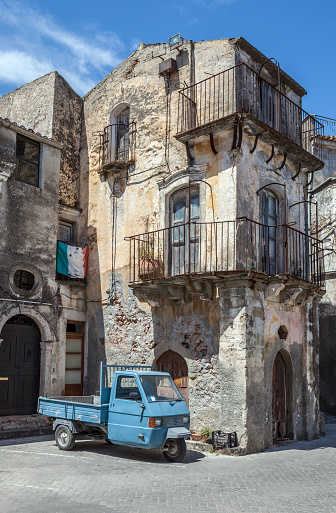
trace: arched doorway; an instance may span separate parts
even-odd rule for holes
[[[284,437],[287,435],[287,401],[286,378],[286,367],[285,360],[279,351],[275,358],[273,366],[272,409],[272,424],[273,438]]]
[[[40,343],[41,337],[39,329],[33,320],[27,316],[19,314],[9,319],[3,327],[0,336],[1,343],[0,348],[0,415],[30,414],[37,412],[37,401],[39,393],[40,361]]]
[[[168,372],[172,377],[183,398],[187,405],[189,405],[189,398],[188,375],[188,369],[187,364],[183,357],[173,351],[169,350],[160,356],[156,362],[155,366],[156,370],[163,372]]]

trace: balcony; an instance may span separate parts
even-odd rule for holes
[[[323,125],[324,127],[324,138],[327,139],[331,139],[336,138],[336,120],[329,118],[328,118],[321,116],[315,115],[313,116],[315,120],[315,121]]]
[[[127,124],[123,123],[115,123],[104,128],[103,134],[100,134],[100,165],[99,167],[101,172],[113,171],[120,171],[129,167],[134,164],[135,158],[135,146],[136,122],[131,122]]]
[[[134,288],[145,287],[149,285],[170,284],[184,285],[187,281],[208,280],[215,282],[232,277],[252,275],[263,280],[272,276],[286,277],[294,283],[314,284],[318,288],[324,286],[324,273],[323,242],[294,228],[287,225],[266,226],[246,218],[240,218],[233,221],[202,223],[189,223],[125,238],[129,241],[130,286]]]
[[[322,146],[319,145],[318,153],[314,156],[310,154],[312,142],[317,138],[323,135],[323,124],[315,117],[311,116],[278,90],[263,79],[246,64],[240,64],[179,91],[177,139],[184,142],[209,134],[213,135],[217,131],[222,128],[231,128],[239,120],[248,134],[259,138],[272,145],[278,145],[291,157],[293,161],[299,163],[309,171],[314,171],[323,167],[322,156]]]

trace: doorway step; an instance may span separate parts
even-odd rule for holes
[[[18,438],[22,437],[42,435],[52,433],[52,422],[43,415],[35,414],[30,415],[22,415],[0,416],[0,439]]]

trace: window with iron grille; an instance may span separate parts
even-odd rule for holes
[[[37,142],[21,135],[17,133],[16,156],[16,166],[14,176],[15,179],[29,184],[39,188],[40,182],[40,144]]]
[[[58,240],[61,240],[60,241],[71,245],[73,241],[73,224],[69,222],[63,221],[59,221],[59,233]]]
[[[33,289],[35,282],[35,275],[25,270],[19,270],[15,271],[14,278],[14,283],[19,289],[28,291]]]

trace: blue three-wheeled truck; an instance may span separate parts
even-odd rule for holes
[[[151,367],[137,366],[114,366],[101,364],[100,391],[100,396],[61,397],[55,398],[40,397],[38,401],[38,412],[52,419],[56,442],[60,450],[73,450],[76,438],[91,437],[104,437],[106,441],[113,444],[124,445],[141,448],[157,449],[161,448],[166,459],[172,462],[180,462],[186,454],[186,446],[185,439],[190,436],[190,413],[182,397],[168,373],[158,372],[153,371]]]

